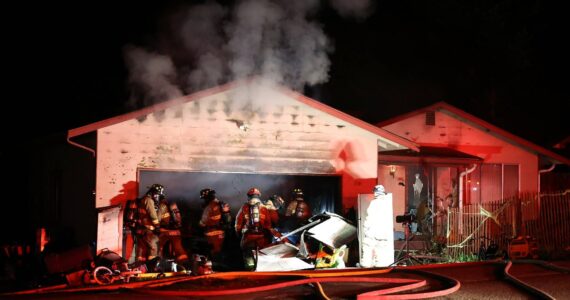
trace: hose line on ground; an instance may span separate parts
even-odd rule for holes
[[[371,291],[357,295],[357,299],[383,299],[387,298],[396,299],[417,299],[435,297],[447,295],[457,291],[460,287],[460,283],[455,279],[435,274],[428,272],[415,270],[411,272],[431,277],[435,277],[439,280],[445,281],[451,284],[451,287],[441,290],[418,293],[402,294],[400,293],[422,287],[427,285],[427,281],[423,279],[395,278],[381,277],[369,277],[363,275],[376,275],[390,272],[392,269],[374,269],[372,270],[362,270],[354,271],[348,270],[340,272],[336,270],[329,272],[323,271],[319,272],[311,271],[289,272],[240,272],[218,273],[207,275],[206,278],[231,279],[235,279],[241,276],[254,277],[261,277],[274,276],[279,277],[302,276],[303,278],[248,288],[244,288],[225,290],[208,290],[174,291],[156,290],[150,289],[156,287],[163,286],[168,283],[157,285],[148,285],[146,289],[138,290],[135,292],[163,296],[202,296],[200,297],[244,294],[268,291],[288,287],[307,284],[315,284],[321,296],[325,299],[330,299],[325,292],[321,283],[335,283],[346,282],[396,284],[402,285]]]
[[[552,300],[556,298],[546,292],[531,285],[520,280],[513,276],[510,272],[511,266],[512,268],[513,262],[508,260],[504,270],[504,274],[507,280],[515,285],[536,296],[541,299],[547,299]],[[529,260],[524,263],[541,264],[536,261],[532,261]]]

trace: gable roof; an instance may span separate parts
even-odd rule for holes
[[[409,118],[416,115],[430,111],[435,111],[444,113],[452,117],[477,128],[485,132],[518,147],[535,154],[544,156],[556,163],[570,165],[570,159],[515,135],[464,111],[443,101],[429,106],[394,117],[376,124],[379,127],[384,127]]]
[[[227,91],[244,84],[251,84],[253,79],[235,81],[178,98],[159,103],[134,111],[72,129],[68,131],[68,139],[88,133],[109,126],[133,119],[145,116],[154,112],[161,111],[174,106],[193,101],[209,96]],[[276,85],[276,90],[310,107],[314,108],[381,137],[414,151],[419,151],[418,144],[390,132],[386,130],[370,124],[352,116],[292,90],[282,86]]]

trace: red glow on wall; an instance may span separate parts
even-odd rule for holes
[[[128,181],[122,185],[123,187],[120,191],[120,193],[113,197],[110,201],[110,203],[112,206],[126,203],[129,200],[133,200],[137,198],[138,187],[138,183],[135,181]]]
[[[357,199],[359,194],[372,194],[373,189],[377,182],[377,178],[356,179],[349,174],[343,171],[342,176],[342,197],[343,209],[345,210],[356,206]]]

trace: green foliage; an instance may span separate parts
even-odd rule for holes
[[[432,239],[431,244],[431,248],[429,252],[434,255],[440,255],[438,256],[444,255],[445,251],[447,247],[447,242],[445,238],[445,237],[440,236],[436,236]]]
[[[458,262],[470,262],[477,261],[478,259],[478,257],[476,255],[472,254],[463,254],[462,252],[458,258]]]
[[[446,255],[447,257],[448,262],[458,262],[456,263],[463,262],[473,262],[478,261],[478,259],[477,255],[470,253],[458,253],[460,254],[457,257],[453,257],[449,255]]]

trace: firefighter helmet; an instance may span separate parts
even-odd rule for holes
[[[254,197],[258,198],[262,195],[261,194],[260,190],[254,187],[253,187],[248,190],[247,195],[250,198]]]
[[[164,191],[164,186],[160,184],[154,184],[150,186],[148,192],[146,193],[152,196],[153,195],[157,195],[161,197],[163,197],[165,196]]]
[[[374,195],[382,195],[386,194],[385,189],[383,185],[376,185],[373,190]]]
[[[303,191],[299,188],[297,188],[293,190],[293,197],[296,201],[298,199],[302,200],[304,199],[304,195]]]
[[[206,200],[213,200],[215,197],[216,191],[212,189],[208,188],[204,189],[203,188],[200,192],[200,198]]]

